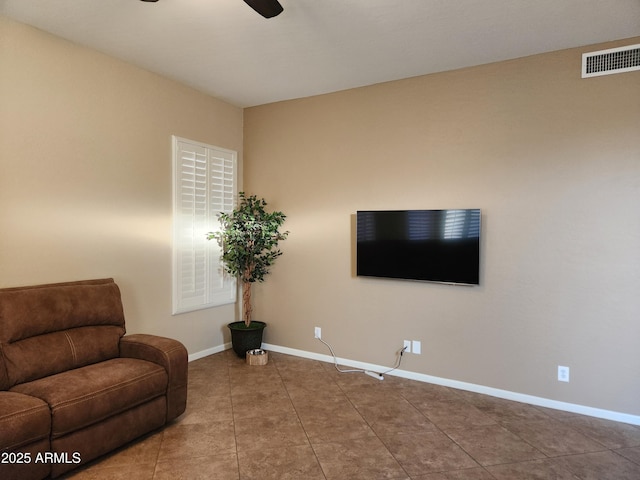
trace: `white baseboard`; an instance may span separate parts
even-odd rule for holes
[[[482,394],[533,405],[548,408],[640,426],[640,416],[585,406],[514,392],[423,374],[400,369],[396,369],[386,375],[394,376]],[[334,364],[333,356],[264,343],[262,348],[275,352]],[[342,358],[336,358],[337,362],[342,366],[377,372],[387,372],[388,367]],[[190,362],[231,348],[231,343],[221,345],[189,355]]]

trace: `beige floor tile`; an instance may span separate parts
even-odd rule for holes
[[[547,457],[545,455],[515,435],[499,425],[489,425],[487,426],[473,426],[450,431],[446,433],[482,466],[528,461]]]
[[[215,455],[192,458],[174,458],[169,461],[162,461],[158,462],[155,474],[152,480],[238,480],[239,478],[237,458],[235,454],[227,454],[225,455]]]
[[[636,480],[640,479],[640,465],[636,464],[625,458],[611,451],[606,451],[561,457],[554,459],[555,462],[571,471],[582,480]]]
[[[542,410],[535,406],[504,399],[491,397],[477,393],[461,391],[460,396],[479,410],[497,422],[502,422],[548,420],[550,417]]]
[[[295,411],[289,395],[286,390],[280,383],[272,388],[266,388],[249,393],[236,394],[232,394],[233,416],[236,420],[240,419],[265,416],[269,416],[285,414],[291,414],[295,415]]]
[[[236,453],[236,442],[233,422],[228,421],[205,424],[184,424],[172,425],[164,430],[163,438],[159,454],[158,461],[164,461],[172,459],[180,459],[230,453]]]
[[[58,478],[66,480],[129,480],[133,479],[138,480],[152,480],[156,466],[155,462],[149,464],[145,464],[121,466],[105,466],[98,464],[92,464],[77,471],[71,472],[64,476]]]
[[[235,424],[235,433],[238,453],[243,453],[268,448],[282,448],[309,444],[307,437],[299,419],[296,414],[285,414],[277,416],[253,417],[236,419]]]
[[[274,448],[267,448],[238,453],[241,479],[243,480],[326,480],[324,475],[312,448],[308,445]]]
[[[530,422],[513,422],[504,424],[504,427],[546,455],[551,457],[599,451],[606,450],[603,445],[588,437],[569,426],[569,425],[549,419]]]
[[[341,405],[339,404],[349,405],[350,401],[339,387],[333,382],[313,382],[315,383],[293,384],[286,384],[286,390],[295,408],[301,410],[311,409],[328,405]]]
[[[496,423],[494,419],[487,415],[477,408],[464,400],[458,400],[446,401],[438,400],[429,402],[418,408],[429,420],[439,428],[445,431],[453,429],[466,428],[470,426],[476,426],[491,425]]]
[[[315,445],[313,447],[327,480],[346,480],[401,479],[408,479],[407,475],[400,465],[377,437],[369,437],[334,443],[326,443]]]
[[[233,420],[233,409],[230,394],[222,396],[218,395],[212,396],[204,394],[190,393],[188,397],[187,409],[184,414],[174,421],[178,424],[203,424],[214,423]]]
[[[515,463],[503,465],[491,466],[487,467],[487,471],[497,480],[580,480],[570,470],[563,466],[552,460],[535,460],[535,461]]]
[[[436,428],[427,418],[404,399],[399,399],[390,401],[381,400],[377,402],[355,404],[357,410],[377,435],[382,437],[397,434],[412,434],[435,430]]]
[[[408,474],[412,477],[429,473],[478,467],[478,463],[471,458],[468,454],[448,437],[440,431],[435,431],[417,434],[396,435],[383,438],[383,441],[388,449]]]
[[[631,448],[627,448],[615,450],[616,453],[639,465],[640,465],[640,447],[633,447]]]
[[[410,477],[414,480],[496,480],[493,476],[484,469],[479,467],[480,468],[473,468],[440,473],[430,474]]]
[[[319,407],[309,410],[298,410],[299,415],[304,429],[312,444],[325,443],[375,436],[373,431],[362,417],[351,404],[341,404],[334,406],[329,406]]]
[[[456,402],[464,399],[460,395],[460,391],[442,386],[433,384],[429,384],[405,379],[397,379],[393,377],[388,377],[389,383],[393,385],[395,390],[398,392],[414,406],[419,409],[426,407],[432,402],[436,401],[445,402]]]
[[[570,415],[565,418],[562,421],[585,435],[590,437],[607,447],[611,449],[634,447],[640,446],[640,427],[608,420],[591,417],[575,415]]]

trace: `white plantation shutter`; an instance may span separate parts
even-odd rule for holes
[[[232,211],[236,195],[237,155],[236,152],[180,138],[173,136],[174,189],[173,234],[173,314],[236,302],[236,281],[223,272],[220,260],[220,249],[216,241],[206,239],[206,234],[219,228],[218,213]]]

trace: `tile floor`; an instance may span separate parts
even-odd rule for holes
[[[269,479],[286,480],[354,480],[400,479],[423,480],[518,480],[522,479],[597,480],[640,480],[640,427],[561,412],[390,376],[380,381],[360,373],[338,373],[331,364],[271,352],[267,366],[248,366],[230,350],[192,362],[189,371],[189,395],[187,412],[170,425],[66,477],[75,480],[97,479],[172,480],[176,479],[237,480]]]

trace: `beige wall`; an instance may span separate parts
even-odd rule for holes
[[[329,353],[312,335],[316,325],[341,358],[392,366],[405,338],[422,341],[422,355],[404,355],[404,370],[575,404],[634,415],[640,415],[640,220],[640,72],[588,79],[580,79],[581,52],[640,42],[638,38],[621,42],[557,52],[505,62],[247,109],[245,113],[245,186],[288,214],[286,226],[291,232],[270,278],[255,289],[256,318],[270,322],[264,337],[268,343],[318,353]],[[481,287],[463,287],[354,277],[354,213],[360,209],[416,209],[481,208],[483,213]],[[557,365],[571,367],[571,383],[557,382]]]
[[[179,338],[192,354],[222,344],[225,325],[236,317],[234,305],[171,317],[171,213],[172,207],[171,138],[172,134],[242,152],[242,110],[185,87],[109,57],[0,17],[0,287],[113,276],[121,288],[129,332],[147,332]]]

